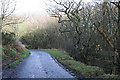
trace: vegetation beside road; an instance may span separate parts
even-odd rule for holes
[[[13,32],[7,32],[3,31],[2,34],[2,46],[1,51],[2,49],[2,55],[3,67],[7,65],[8,67],[15,66],[26,57],[31,53],[25,48],[25,47],[18,39],[16,36],[17,35]]]
[[[105,73],[107,73],[103,76],[108,76],[110,75],[105,75],[107,74],[111,74],[110,76],[117,75],[119,75],[120,77],[120,1],[115,2],[107,1],[109,2],[104,1],[96,2],[92,1],[91,3],[85,1],[85,3],[81,0],[77,2],[74,0],[51,0],[50,2],[46,3],[49,7],[46,9],[49,15],[49,16],[38,15],[30,16],[30,18],[26,19],[25,16],[21,16],[17,14],[13,14],[13,13],[15,9],[16,5],[15,1],[11,0],[3,0],[0,2],[2,7],[1,6],[0,21],[0,29],[2,33],[2,37],[3,53],[3,60],[6,61],[5,64],[10,63],[16,60],[20,56],[19,53],[21,54],[25,49],[20,45],[16,43],[20,40],[23,44],[28,45],[28,47],[32,49],[53,49],[51,48],[60,49],[65,51],[75,60],[80,62],[76,63],[76,62],[69,60],[65,60],[60,63],[64,63],[67,65],[71,65],[69,64],[75,65],[81,62],[87,65],[99,67],[103,69]],[[75,70],[80,69],[75,67],[74,66]],[[15,64],[19,62],[19,61],[15,62],[13,63]],[[56,56],[57,58],[56,54],[53,56]],[[71,67],[69,68],[73,68],[73,66]]]
[[[62,65],[66,66],[67,69],[68,67],[68,69],[73,71],[78,77],[79,79],[80,77],[80,75],[84,77],[85,78],[101,78],[102,80],[105,79],[120,79],[120,77],[117,75],[113,75],[112,73],[112,75],[104,73],[103,69],[96,66],[89,66],[84,64],[79,61],[74,60],[72,57],[70,57],[68,53],[64,51],[56,49],[38,49],[40,50],[49,52],[51,56],[55,57]]]
[[[14,67],[22,61],[25,59],[23,58],[29,57],[27,56],[31,53],[26,49],[24,49],[26,50],[21,53],[19,53],[19,58],[12,63],[8,65],[11,67]]]
[[[19,48],[17,47],[14,48],[10,46],[6,45],[7,47],[4,46],[2,54],[3,67],[7,65],[9,67],[14,67],[18,64],[19,64],[20,61],[24,60],[24,58],[25,58],[31,53],[28,51],[29,50],[24,47],[20,45],[19,44]]]
[[[51,55],[52,56],[54,56],[57,60],[68,68],[76,72],[77,75],[82,75],[82,76],[87,78],[90,77],[94,77],[99,76],[104,74],[104,72],[101,68],[94,66],[88,66],[78,61],[76,61],[65,52],[55,49],[40,49],[40,50],[49,52]]]

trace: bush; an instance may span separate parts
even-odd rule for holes
[[[6,32],[2,32],[2,44],[5,45],[10,44],[16,41],[15,38],[15,33],[11,32],[7,33]]]

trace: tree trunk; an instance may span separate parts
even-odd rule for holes
[[[94,25],[103,37],[110,46],[113,52],[113,56],[112,69],[112,74],[115,74],[116,70],[116,64],[115,66],[117,59],[117,53],[114,46],[104,31],[100,28],[94,23]]]
[[[118,21],[117,21],[117,26],[118,26],[118,40],[117,40],[117,51],[118,51],[118,53],[120,53],[120,4],[119,4],[119,7],[118,7]],[[119,2],[120,3],[120,2]]]
[[[117,46],[118,58],[118,62],[117,60],[118,64],[118,71],[119,69],[118,73],[120,70],[119,71],[120,67],[120,61],[119,63],[120,59],[120,2],[119,0],[118,9],[118,22],[117,20],[118,33]]]

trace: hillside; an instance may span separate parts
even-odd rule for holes
[[[14,66],[18,63],[23,59],[29,55],[31,53],[23,46],[25,45],[21,45],[23,44],[17,42],[15,38],[15,34],[13,33],[8,33],[2,32],[2,57],[3,67],[7,65],[8,67],[13,66]]]

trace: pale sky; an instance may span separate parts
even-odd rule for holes
[[[45,7],[46,6],[44,1],[46,0],[16,0],[16,9],[14,13],[15,14],[21,14],[30,15],[34,15],[38,14],[42,15],[46,14]]]
[[[45,10],[47,5],[44,3],[49,0],[16,0],[16,2],[17,6],[16,4],[16,9],[14,13],[14,14],[18,14],[23,15],[23,14],[28,15],[46,15],[47,13]],[[93,0],[82,0],[86,2],[90,2]]]

